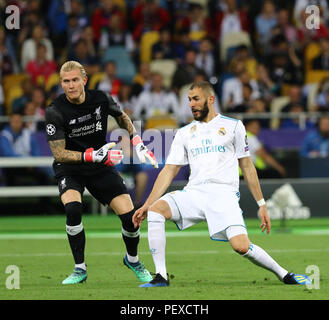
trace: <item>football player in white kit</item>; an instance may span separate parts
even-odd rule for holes
[[[148,198],[143,206],[137,210],[133,216],[135,227],[140,226],[143,220],[147,217],[148,225],[148,236],[149,244],[156,270],[156,274],[153,280],[139,287],[156,287],[169,286],[169,280],[167,276],[165,257],[166,236],[165,231],[165,220],[171,220],[182,230],[202,221],[207,221],[209,231],[211,239],[228,241],[236,252],[252,261],[257,265],[274,272],[280,280],[287,284],[304,284],[311,283],[307,276],[290,273],[276,262],[261,248],[250,242],[239,203],[239,166],[254,198],[259,206],[260,228],[268,233],[272,227],[255,168],[249,154],[245,128],[241,121],[223,116],[214,111],[214,91],[212,85],[207,82],[196,82],[190,88],[188,98],[190,102],[190,107],[195,120],[177,131],[164,167],[159,174]],[[184,189],[168,193],[163,195],[182,166],[189,164],[191,172],[188,182]]]

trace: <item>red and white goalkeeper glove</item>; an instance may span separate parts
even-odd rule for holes
[[[131,139],[131,142],[135,148],[137,155],[142,164],[143,163],[147,162],[146,161],[147,158],[151,164],[154,168],[158,168],[158,163],[152,151],[148,150],[148,149],[144,144],[140,136],[136,135]]]
[[[106,144],[95,152],[93,148],[88,148],[83,154],[83,161],[89,163],[103,163],[107,166],[113,166],[120,163],[123,159],[123,155],[122,150],[108,150],[112,148],[117,144],[113,142]]]

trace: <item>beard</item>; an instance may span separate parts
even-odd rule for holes
[[[198,121],[203,121],[207,116],[209,112],[209,109],[207,101],[204,104],[203,108],[200,110],[200,114],[199,116],[193,115],[194,119]]]

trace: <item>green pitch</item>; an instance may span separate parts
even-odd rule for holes
[[[286,232],[280,230],[280,222],[273,221],[273,229],[270,235],[264,235],[258,230],[259,220],[246,220],[251,241],[262,247],[285,268],[294,273],[306,273],[307,266],[316,265],[320,271],[320,289],[308,289],[304,286],[284,286],[273,274],[254,265],[231,250],[229,244],[210,240],[206,224],[200,224],[188,230],[179,232],[173,223],[167,223],[167,266],[171,279],[171,286],[167,288],[138,288],[139,283],[134,274],[123,265],[122,261],[125,251],[121,236],[121,221],[113,215],[103,216],[84,215],[83,221],[86,232],[86,262],[88,266],[88,279],[86,283],[70,286],[61,285],[62,280],[73,271],[73,260],[66,237],[64,216],[34,217],[0,217],[0,300],[43,299],[48,300],[57,299],[66,300],[70,299],[143,300],[181,300],[262,299],[266,300],[285,299],[329,299],[329,282],[328,278],[329,262],[329,219],[313,219],[306,221],[288,221]],[[142,228],[139,257],[153,273],[154,271],[152,258],[148,250],[147,227],[145,222]],[[5,284],[10,274],[5,271],[10,264],[19,267],[19,289],[8,289]]]

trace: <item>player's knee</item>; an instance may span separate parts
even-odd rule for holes
[[[243,255],[247,253],[249,249],[249,246],[244,244],[239,244],[241,245],[232,246],[233,250],[241,255]]]
[[[246,236],[242,235],[238,235],[230,239],[230,243],[232,247],[233,250],[241,255],[242,255],[248,252],[250,246],[250,242],[248,238]]]
[[[76,226],[81,224],[82,216],[82,204],[81,202],[73,201],[75,202],[70,202],[65,205],[66,219],[66,225],[69,226]]]
[[[160,201],[156,201],[153,205],[151,205],[148,211],[149,212],[155,212],[161,215],[162,216],[167,220],[171,218],[172,214],[169,206],[166,201],[162,200],[158,200]]]
[[[138,236],[139,234],[139,228],[135,228],[133,222],[132,223],[132,219],[134,212],[134,210],[132,210],[124,214],[119,215],[119,217],[122,223],[122,231],[123,233],[127,233],[127,236]]]

